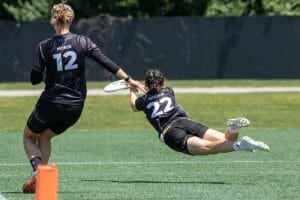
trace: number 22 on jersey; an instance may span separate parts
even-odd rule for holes
[[[172,99],[169,97],[163,97],[158,101],[150,102],[147,106],[147,107],[145,108],[150,109],[153,107],[153,112],[152,110],[151,118],[155,118],[159,116],[172,110],[175,107],[172,104]]]
[[[53,57],[56,61],[56,65],[57,69],[58,72],[63,71],[70,70],[78,68],[78,64],[76,64],[77,56],[76,52],[72,51],[67,51],[63,53],[61,53],[53,54]],[[62,58],[64,57],[65,58],[70,58],[68,62],[63,66]]]

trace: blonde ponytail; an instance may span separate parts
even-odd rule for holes
[[[74,12],[70,5],[63,3],[59,3],[61,4],[55,4],[52,9],[51,14],[51,20],[50,20],[52,25],[70,26],[75,16]]]

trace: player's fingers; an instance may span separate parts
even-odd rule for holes
[[[137,89],[144,93],[146,93],[147,92],[145,86],[141,84],[140,83],[137,87]]]
[[[132,86],[136,88],[140,91],[144,93],[146,93],[146,91],[145,87],[141,82],[136,80],[130,79],[128,83],[130,86],[131,87]]]
[[[135,91],[137,90],[137,86],[130,84],[128,84],[128,85],[130,89],[130,90]]]

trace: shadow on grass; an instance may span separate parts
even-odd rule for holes
[[[2,192],[0,193],[4,195],[7,194],[26,194],[21,191],[8,191],[6,192]],[[34,194],[32,193],[27,193],[30,194]]]
[[[231,185],[231,183],[227,183],[222,181],[156,181],[138,180],[107,180],[95,179],[93,180],[82,180],[80,181],[87,182],[102,182],[119,183],[130,184],[141,183],[158,184],[214,184],[218,185],[218,184],[222,185],[224,184]]]

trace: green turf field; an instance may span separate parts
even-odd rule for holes
[[[133,132],[69,132],[60,137],[54,139],[53,150],[51,161],[57,163],[59,168],[59,199],[149,199],[273,199],[299,199],[300,164],[299,155],[300,150],[299,145],[300,138],[299,130],[267,129],[261,130],[249,129],[242,132],[242,135],[249,135],[267,142],[271,148],[271,152],[244,153],[235,153],[202,157],[191,157],[171,151],[159,141],[153,131]],[[21,133],[10,132],[0,134],[1,154],[1,162],[0,167],[1,171],[0,182],[1,193],[8,199],[33,199],[34,195],[21,193],[21,186],[29,173],[30,169],[25,158],[21,144]]]
[[[157,134],[146,121],[142,113],[134,113],[130,111],[128,96],[110,96],[88,97],[83,115],[78,123],[64,134],[53,140],[53,150],[50,162],[57,163],[59,170],[59,199],[65,200],[90,199],[271,199],[300,199],[300,108],[300,93],[289,93],[229,94],[177,94],[177,101],[184,107],[191,118],[221,131],[225,131],[225,120],[230,117],[243,116],[250,118],[251,126],[241,131],[241,136],[247,135],[265,142],[270,145],[272,151],[251,153],[242,152],[210,156],[194,157],[174,152],[158,140]],[[20,98],[0,98],[0,195],[9,200],[34,199],[34,194],[22,194],[21,187],[30,172],[30,167],[23,151],[22,142],[22,130],[27,117],[34,105],[37,97],[24,97]]]

